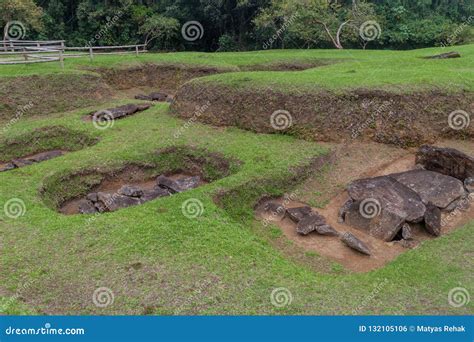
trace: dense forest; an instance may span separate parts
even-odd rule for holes
[[[108,45],[133,44],[147,42],[149,49],[173,51],[188,50],[211,51],[238,51],[260,49],[293,48],[332,48],[408,49],[429,46],[451,45],[469,42],[473,40],[474,10],[474,0],[249,0],[0,0],[0,24],[4,29],[4,38],[42,39],[65,39],[68,46]]]

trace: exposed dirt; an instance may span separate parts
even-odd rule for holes
[[[24,116],[44,115],[57,112],[63,112],[75,109],[89,106],[104,102],[112,96],[111,90],[101,77],[90,75],[55,75],[2,78],[0,85],[0,120],[18,120]]]
[[[296,233],[296,224],[286,217],[281,221],[274,221],[275,217],[264,213],[259,206],[256,213],[257,219],[265,219],[280,227],[285,236],[307,251],[312,251],[329,258],[341,264],[347,269],[357,272],[366,272],[381,267],[408,249],[396,241],[385,242],[338,221],[338,214],[339,210],[349,197],[346,191],[340,189],[341,184],[345,188],[346,184],[357,178],[372,177],[414,169],[415,157],[414,149],[410,151],[381,146],[378,154],[374,153],[370,161],[366,159],[372,149],[378,149],[372,144],[354,144],[349,147],[338,147],[332,169],[323,177],[313,177],[309,179],[301,186],[302,190],[295,191],[300,195],[298,200],[288,200],[288,197],[275,199],[275,201],[289,208],[305,205],[313,199],[308,189],[319,190],[318,186],[325,187],[324,196],[334,195],[327,204],[312,208],[325,217],[327,222],[340,233],[350,232],[367,244],[373,253],[370,257],[361,254],[349,248],[340,241],[338,237],[334,237],[311,234],[307,236],[302,236]],[[474,219],[474,204],[469,209],[455,214],[443,213],[443,226],[440,234],[446,234]],[[412,225],[413,241],[413,247],[423,241],[435,238],[427,232],[422,225]],[[468,153],[474,151],[474,142],[443,141],[436,145],[446,147],[454,147]],[[386,153],[391,150],[390,154]]]
[[[99,73],[113,89],[121,90],[139,87],[153,87],[155,90],[167,93],[174,94],[180,86],[191,79],[221,72],[230,71],[222,69],[206,67],[193,67],[182,65],[160,65],[150,63],[139,66],[124,68],[106,68],[94,69],[94,71]]]
[[[410,94],[398,94],[385,91],[360,89],[340,94],[322,90],[309,93],[283,93],[267,89],[241,89],[190,82],[180,88],[171,107],[174,114],[183,118],[192,117],[195,107],[210,102],[208,108],[197,119],[203,122],[218,126],[233,126],[261,133],[285,133],[309,140],[333,142],[351,141],[355,139],[372,141],[404,147],[418,146],[424,143],[431,143],[442,138],[451,138],[455,139],[474,138],[474,124],[462,130],[453,130],[448,123],[448,116],[454,109],[463,108],[467,111],[474,110],[474,93],[447,93],[440,91],[415,92]],[[292,125],[278,132],[271,124],[271,114],[278,110],[285,110],[290,113]]]

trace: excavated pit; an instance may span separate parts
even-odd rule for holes
[[[328,225],[336,231],[337,235],[333,234],[325,228],[321,231],[316,230],[303,236],[299,224],[291,216],[291,209],[310,205],[295,199],[290,196],[279,198],[261,200],[256,207],[256,217],[265,225],[272,224],[278,226],[286,237],[294,242],[300,247],[307,251],[313,251],[339,263],[348,269],[357,272],[366,272],[383,266],[407,250],[415,248],[422,242],[447,234],[474,219],[474,193],[469,193],[465,187],[467,196],[450,208],[441,210],[439,233],[434,234],[427,229],[425,222],[409,223],[410,229],[408,233],[401,229],[387,242],[363,227],[355,227],[341,220],[341,208],[351,198],[346,190],[333,197],[323,208],[309,208],[317,215],[322,217],[323,221],[316,219],[312,221],[319,225]],[[413,170],[417,162],[423,161],[413,153],[410,153],[385,165],[366,177],[378,177]],[[369,250],[370,256],[347,246],[341,237],[346,232],[351,234]],[[468,169],[456,167],[452,169],[456,171]],[[425,163],[428,168],[432,168],[429,163]],[[445,168],[448,172],[450,168]]]
[[[221,155],[190,147],[181,146],[167,148],[151,154],[144,160],[108,167],[89,168],[73,172],[67,172],[51,175],[44,180],[40,193],[45,204],[55,210],[66,215],[79,214],[92,214],[116,211],[123,208],[142,204],[146,202],[191,190],[229,175],[238,169],[240,162],[236,160],[226,158]]]
[[[88,135],[88,134],[70,129],[62,126],[47,126],[22,134],[18,136],[0,141],[0,172],[8,171],[46,161],[63,155],[66,153],[79,150],[97,143],[98,139]]]

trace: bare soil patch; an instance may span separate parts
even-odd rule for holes
[[[188,118],[192,116],[195,107],[208,102],[212,105],[197,118],[203,122],[218,126],[233,126],[261,133],[284,133],[308,140],[332,142],[346,142],[356,139],[363,141],[372,141],[404,147],[418,146],[424,143],[432,143],[442,138],[467,139],[474,137],[474,126],[471,125],[462,130],[455,130],[450,127],[448,120],[449,114],[456,108],[474,109],[474,93],[447,93],[440,91],[415,92],[408,94],[399,94],[386,91],[361,89],[337,93],[322,90],[308,93],[284,93],[266,89],[239,89],[191,82],[183,85],[179,90],[172,105],[172,112],[179,117]],[[286,129],[276,130],[271,120],[272,113],[279,110],[288,111],[291,118],[291,125],[285,125]]]

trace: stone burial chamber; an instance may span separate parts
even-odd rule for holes
[[[161,92],[152,92],[148,94],[141,94],[135,95],[134,99],[149,101],[168,102],[172,102],[172,100],[173,100],[171,96],[165,93]]]
[[[19,168],[48,160],[57,157],[61,156],[66,152],[59,150],[52,150],[50,151],[42,152],[34,154],[30,156],[21,158],[14,159],[9,162],[5,163],[0,163],[0,172],[8,171],[14,169]]]
[[[441,235],[442,221],[442,213],[452,211],[469,202],[472,191],[472,178],[474,174],[474,158],[454,149],[429,146],[422,146],[416,156],[417,169],[371,178],[357,180],[348,185],[347,191],[350,198],[342,207],[339,213],[341,221],[351,226],[364,231],[377,238],[388,242],[398,238],[409,241],[411,237],[411,224],[422,224],[429,234],[437,236]]]

